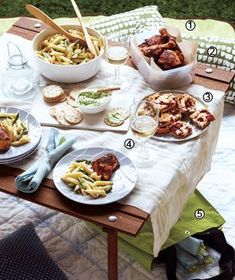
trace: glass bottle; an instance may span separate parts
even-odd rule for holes
[[[37,93],[38,87],[38,79],[37,75],[29,65],[27,59],[23,56],[21,51],[17,45],[9,41],[7,45],[8,53],[8,66],[2,74],[2,84],[1,86],[3,94],[8,97],[15,98],[25,99],[32,98]]]

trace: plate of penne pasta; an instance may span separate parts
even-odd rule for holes
[[[120,200],[131,192],[135,186],[137,179],[137,172],[136,168],[130,159],[121,152],[106,148],[98,147],[91,147],[74,151],[62,158],[56,165],[53,172],[53,179],[56,187],[63,195],[72,200],[80,203],[92,205],[101,205],[111,203]]]

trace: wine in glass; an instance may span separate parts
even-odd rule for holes
[[[153,136],[156,132],[158,127],[159,117],[159,110],[156,103],[147,100],[143,100],[133,104],[130,110],[131,114],[131,117],[129,129],[133,136],[140,140],[140,145],[137,149],[132,152],[131,156],[138,167],[139,166],[148,166],[154,163],[154,159],[152,154],[146,146],[146,140]]]
[[[120,65],[123,65],[127,60],[129,55],[128,54],[128,49],[123,46],[112,46],[108,48],[106,52],[106,56],[109,63],[114,65],[115,69],[115,74],[110,83],[115,86],[119,86],[121,89],[121,91],[126,90],[127,90],[128,85],[126,80],[121,77],[120,76]]]

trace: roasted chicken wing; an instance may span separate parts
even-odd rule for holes
[[[174,51],[169,49],[163,51],[157,60],[153,60],[164,70],[167,70],[181,66],[182,66],[182,62],[183,64],[181,53],[180,54],[178,50]]]
[[[120,166],[119,162],[117,158],[114,154],[109,153],[104,156],[103,156],[92,162],[92,167],[95,172],[99,175],[101,175],[101,179],[103,180],[107,180],[107,181],[111,179],[112,175]]]
[[[174,37],[169,34],[165,28],[163,28],[159,30],[160,35],[155,35],[148,39],[147,39],[141,44],[139,46],[143,54],[148,57],[153,57],[155,62],[158,66],[164,70],[168,70],[174,68],[184,65],[184,57]]]

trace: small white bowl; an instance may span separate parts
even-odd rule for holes
[[[112,97],[112,91],[111,94],[104,102],[97,106],[91,107],[87,106],[83,106],[79,104],[78,99],[79,99],[79,95],[83,92],[89,91],[93,91],[98,88],[95,88],[91,87],[93,88],[88,88],[81,90],[77,97],[76,102],[78,107],[83,113],[90,114],[96,114],[101,112],[105,110],[111,101]]]
[[[65,83],[74,83],[83,81],[88,79],[94,76],[100,69],[103,55],[104,55],[106,42],[103,36],[99,33],[93,29],[87,28],[89,34],[98,38],[102,36],[104,43],[104,47],[101,51],[99,55],[95,58],[91,60],[86,63],[75,65],[60,65],[49,63],[40,58],[36,54],[36,52],[39,48],[40,43],[49,36],[59,33],[57,31],[51,28],[47,28],[49,29],[44,30],[37,35],[33,40],[33,49],[34,57],[36,61],[38,68],[41,74],[47,78],[53,81]],[[81,26],[77,25],[61,25],[65,30],[73,29],[77,29],[81,31]]]

